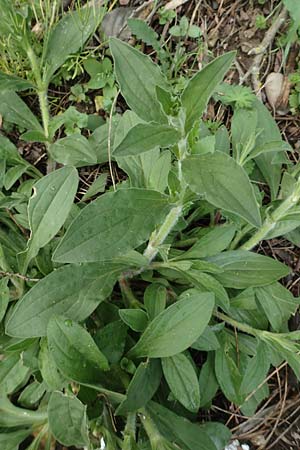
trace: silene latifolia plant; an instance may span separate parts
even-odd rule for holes
[[[118,39],[110,39],[110,47],[119,88],[130,109],[110,122],[95,129],[88,139],[78,132],[55,141],[53,135],[47,142],[49,156],[62,167],[43,177],[21,158],[10,140],[1,135],[0,262],[1,273],[0,290],[1,345],[0,380],[0,449],[14,450],[26,439],[28,450],[53,449],[56,441],[64,445],[87,449],[158,450],[222,450],[230,440],[230,431],[221,423],[203,423],[199,415],[210,407],[218,390],[250,417],[270,392],[265,377],[271,367],[286,361],[300,378],[299,331],[289,332],[288,321],[300,302],[278,281],[290,274],[290,269],[279,261],[252,251],[261,240],[283,235],[292,240],[297,236],[300,219],[298,166],[290,164],[286,155],[291,149],[281,138],[279,131],[267,109],[248,91],[221,83],[236,54],[228,53],[215,59],[190,79],[181,95],[173,95],[172,88],[159,69],[148,57]],[[111,158],[129,177],[90,202],[74,202],[79,180],[77,168],[107,162]],[[6,88],[0,91],[2,114],[6,120],[22,126],[27,134],[37,131],[45,137],[57,119],[43,120],[44,128],[17,94],[13,79],[6,75]],[[230,134],[224,126],[210,127],[201,118],[211,95],[234,108]],[[42,78],[46,84],[64,59],[48,49],[44,54]],[[91,195],[98,193],[104,179],[97,179]],[[27,179],[18,186],[17,182],[26,167]],[[47,43],[55,42],[58,23]]]

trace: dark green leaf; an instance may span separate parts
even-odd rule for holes
[[[119,314],[123,322],[129,326],[132,330],[139,332],[143,332],[145,329],[148,323],[148,317],[145,311],[144,311],[140,309],[119,309]]]
[[[187,348],[202,334],[210,319],[214,305],[214,295],[210,293],[202,293],[195,289],[191,289],[183,293],[180,300],[170,306],[153,319],[148,326],[138,342],[130,352],[130,357],[140,357],[144,356],[153,357],[165,357],[172,356],[183,351]]]
[[[144,303],[150,320],[152,320],[165,309],[166,305],[167,293],[165,286],[161,284],[157,283],[153,283],[146,288],[144,295]]]
[[[209,258],[209,261],[218,265],[224,272],[215,274],[215,277],[226,287],[231,287],[237,289],[243,289],[248,287],[263,286],[270,284],[288,275],[290,271],[288,267],[281,263],[269,257],[243,250],[237,250],[224,252],[216,256]]]
[[[44,381],[51,390],[61,389],[66,381],[63,377],[58,370],[52,355],[49,350],[46,338],[41,340],[41,348],[39,354],[38,361],[39,365],[39,369],[42,375]]]
[[[62,267],[49,274],[34,286],[17,304],[6,325],[6,331],[9,335],[21,337],[26,337],[45,336],[49,320],[54,315],[64,315],[74,320],[82,321],[90,315],[95,309],[110,293],[118,276],[122,270],[122,266],[118,265],[92,264],[85,264],[83,265],[71,265]]]
[[[28,81],[17,76],[8,74],[1,71],[0,72],[0,90],[2,90],[20,91],[34,88],[34,86]]]
[[[19,444],[23,441],[31,434],[31,430],[27,430],[22,430],[10,432],[0,433],[0,446],[1,450],[16,450],[19,448]]]
[[[247,395],[253,391],[263,382],[267,375],[270,366],[270,362],[269,357],[266,346],[265,342],[259,342],[257,348],[256,353],[249,361],[245,372],[242,381],[240,389],[242,394]]]
[[[85,446],[89,444],[88,431],[88,424],[86,412],[86,407],[74,396],[69,395],[71,394],[65,395],[60,392],[52,392],[48,405],[48,410],[49,426],[52,433],[58,442],[66,446]]]
[[[167,197],[155,191],[139,189],[124,189],[104,194],[84,208],[70,226],[54,254],[53,259],[59,262],[85,262],[100,261],[113,258],[137,247],[147,240],[153,230],[167,215],[169,208]]]
[[[224,76],[230,67],[235,57],[236,52],[229,52],[217,58],[207,65],[190,80],[182,95],[182,104],[186,111],[186,121],[185,128],[187,132],[191,130],[196,120],[199,120],[204,112],[209,99],[217,86],[222,80]]]
[[[257,228],[261,225],[261,219],[258,204],[256,200],[253,188],[247,175],[243,168],[232,158],[224,153],[216,151],[212,154],[208,154],[201,156],[193,156],[189,157],[183,161],[183,173],[185,179],[193,191],[204,196],[206,200],[215,206],[238,215]]]
[[[69,379],[82,383],[99,384],[103,378],[104,371],[110,369],[106,358],[100,351],[90,335],[85,329],[75,322],[69,319],[65,319],[56,317],[52,317],[49,322],[47,333],[49,349],[59,370]]]
[[[114,59],[116,76],[121,89],[122,94],[130,108],[139,116],[143,119],[148,122],[154,121],[160,124],[166,123],[167,119],[162,110],[161,106],[156,97],[156,85],[167,89],[167,84],[158,66],[153,63],[150,58],[127,44],[115,38],[110,38],[110,49]]]
[[[17,125],[22,128],[30,130],[38,130],[44,132],[39,122],[26,104],[15,92],[8,90],[0,92],[0,113],[7,121]]]
[[[118,362],[121,358],[123,354],[125,348],[127,332],[127,327],[121,320],[117,320],[107,324],[103,328],[99,329],[93,337],[96,343],[101,351],[106,357],[110,363],[114,364]]]
[[[20,387],[22,383],[28,379],[29,373],[29,369],[24,366],[22,358],[17,354],[12,354],[0,362],[0,392],[3,394],[10,394]]]
[[[40,248],[44,247],[58,232],[66,220],[70,212],[74,200],[78,185],[78,175],[76,169],[69,167],[64,167],[49,174],[38,181],[34,186],[34,192],[29,201],[28,208],[28,215],[31,234],[27,251],[29,259],[36,256]]]
[[[200,393],[198,379],[194,367],[188,358],[182,353],[166,358],[162,358],[162,366],[164,375],[171,391],[175,398],[188,410],[192,412],[197,412],[200,406]]]
[[[61,164],[74,166],[79,167],[91,165],[95,165],[97,162],[97,156],[94,149],[91,145],[89,141],[83,136],[77,133],[58,140],[54,143],[49,146],[49,151],[53,159]]]
[[[208,407],[210,403],[215,396],[217,392],[219,385],[216,377],[214,368],[215,364],[214,357],[214,353],[208,353],[206,362],[202,365],[199,377],[200,397],[201,401],[200,402],[200,407]]]
[[[220,346],[219,342],[214,331],[210,328],[212,327],[206,327],[204,331],[200,337],[191,345],[191,348],[201,351],[210,351],[217,350]]]
[[[131,411],[135,411],[144,406],[149,402],[155,393],[159,386],[162,374],[161,371],[160,361],[156,359],[151,359],[146,362],[140,363],[128,387],[126,398],[118,408],[116,413],[123,415]]]
[[[278,332],[287,331],[287,323],[290,318],[296,311],[299,301],[295,298],[291,292],[279,283],[275,283],[267,286],[256,288],[255,293],[259,303],[264,311],[273,329]]]
[[[100,22],[104,14],[104,9],[93,4],[84,8],[80,8],[76,11],[71,10],[69,13],[63,15],[63,17],[52,30],[48,41],[44,64],[44,79],[48,84],[56,71],[66,60],[69,56],[76,53],[81,50],[86,41],[96,29]]]
[[[130,129],[130,130],[123,140],[114,151],[114,157],[125,156],[130,156],[145,152],[154,148],[157,147],[165,148],[175,144],[180,140],[180,133],[173,127],[167,125],[151,124],[139,124]]]

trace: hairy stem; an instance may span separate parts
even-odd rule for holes
[[[149,263],[154,259],[157,254],[159,250],[159,246],[164,242],[166,238],[172,230],[182,213],[182,208],[181,204],[171,209],[164,222],[158,231],[154,233],[150,239],[147,247],[144,252],[144,256],[148,259]]]
[[[246,250],[250,250],[258,244],[262,240],[274,229],[278,221],[280,221],[288,212],[291,209],[299,202],[300,198],[300,178],[296,184],[294,190],[290,196],[288,197],[268,216],[263,224],[257,231],[246,243],[241,246],[241,249]]]
[[[254,328],[250,326],[243,323],[237,321],[226,315],[220,312],[216,311],[215,310],[214,315],[214,316],[234,327],[248,334],[252,335],[256,337],[260,335],[260,330]]]

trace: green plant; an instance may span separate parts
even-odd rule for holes
[[[37,37],[31,26],[33,16],[38,16],[35,8],[42,3],[34,1],[31,6],[27,4],[19,6],[13,2],[6,0],[0,0],[1,35],[8,39],[18,58],[26,62],[26,67],[30,68],[30,76],[25,79],[9,73],[0,72],[0,99],[1,103],[0,112],[7,121],[13,123],[26,130],[23,139],[44,142],[48,148],[57,130],[53,125],[48,100],[48,88],[56,73],[69,57],[80,50],[98,26],[104,15],[105,8],[93,5],[82,7],[63,15],[59,21],[55,20],[58,13],[60,2],[44,1],[42,16],[44,20],[43,25],[44,29],[42,42],[36,43]],[[32,113],[23,101],[16,93],[16,91],[23,91],[29,89],[33,91],[38,95],[42,124]],[[53,168],[50,161],[49,171]]]
[[[172,26],[169,31],[172,36],[179,37],[185,37],[187,36],[191,38],[198,38],[202,35],[200,27],[196,26],[197,25],[190,24],[188,19],[185,15],[180,18],[179,24],[177,25]]]
[[[268,393],[266,376],[271,365],[277,366],[285,359],[299,377],[299,332],[288,332],[288,321],[300,302],[278,280],[290,274],[290,269],[279,261],[251,251],[261,240],[287,234],[300,226],[300,182],[298,176],[299,168],[294,166],[281,177],[289,146],[283,140],[269,111],[254,97],[251,107],[243,108],[235,102],[230,135],[224,126],[213,126],[201,119],[209,100],[230,67],[235,55],[233,51],[215,59],[188,81],[180,99],[173,95],[172,86],[148,57],[117,39],[110,40],[116,78],[122,94],[130,109],[96,129],[88,139],[76,133],[53,142],[49,149],[52,158],[64,166],[37,180],[33,168],[24,162],[10,141],[1,136],[1,148],[5,163],[1,168],[3,189],[0,216],[3,227],[0,231],[1,304],[1,346],[4,357],[0,364],[0,442],[13,449],[29,435],[35,436],[28,449],[38,449],[42,439],[50,450],[53,441],[90,449],[108,448],[125,450],[142,449],[222,450],[230,438],[230,431],[220,423],[197,423],[198,410],[209,408],[219,388],[228,400],[239,406],[244,414],[251,416]],[[74,203],[79,179],[76,167],[108,162],[118,165],[129,177],[88,204]],[[10,167],[24,166],[31,177],[15,190],[7,182]],[[200,368],[194,361],[190,349],[202,353],[204,362]],[[269,186],[271,201],[259,190],[256,185],[262,181]],[[93,194],[103,190],[104,176],[97,181]]]

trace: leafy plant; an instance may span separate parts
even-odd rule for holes
[[[12,143],[2,136],[1,196],[0,265],[2,278],[0,288],[1,345],[3,357],[0,363],[0,440],[8,448],[15,448],[29,435],[35,436],[27,450],[38,449],[42,439],[49,450],[55,439],[63,445],[98,449],[102,447],[125,450],[144,449],[222,450],[230,439],[230,431],[220,423],[197,423],[198,410],[209,408],[218,389],[245,414],[251,415],[268,393],[266,378],[269,368],[286,360],[299,378],[299,332],[288,332],[288,321],[300,302],[278,281],[289,275],[290,269],[279,261],[252,251],[261,240],[289,233],[299,228],[300,182],[296,165],[281,175],[290,147],[284,142],[270,113],[256,98],[246,104],[228,98],[233,110],[230,135],[224,126],[213,127],[202,119],[210,97],[219,91],[219,86],[235,57],[234,51],[216,58],[190,79],[181,95],[175,94],[157,65],[139,51],[116,39],[110,39],[116,81],[130,110],[95,129],[89,138],[75,133],[51,143],[48,153],[63,166],[44,177],[20,157]],[[129,176],[86,205],[84,200],[74,203],[79,179],[76,167],[108,162],[117,165]],[[10,104],[16,102],[18,114],[14,115],[7,105],[6,116],[26,129],[36,132],[38,121],[18,95],[10,92]],[[64,58],[52,56],[45,72],[49,79]],[[96,180],[87,198],[105,189],[105,176]],[[202,352],[204,364],[199,368],[189,350]],[[268,185],[272,200],[256,186],[261,182]],[[49,121],[48,133],[53,137],[58,123]],[[31,177],[15,188],[21,172]]]

